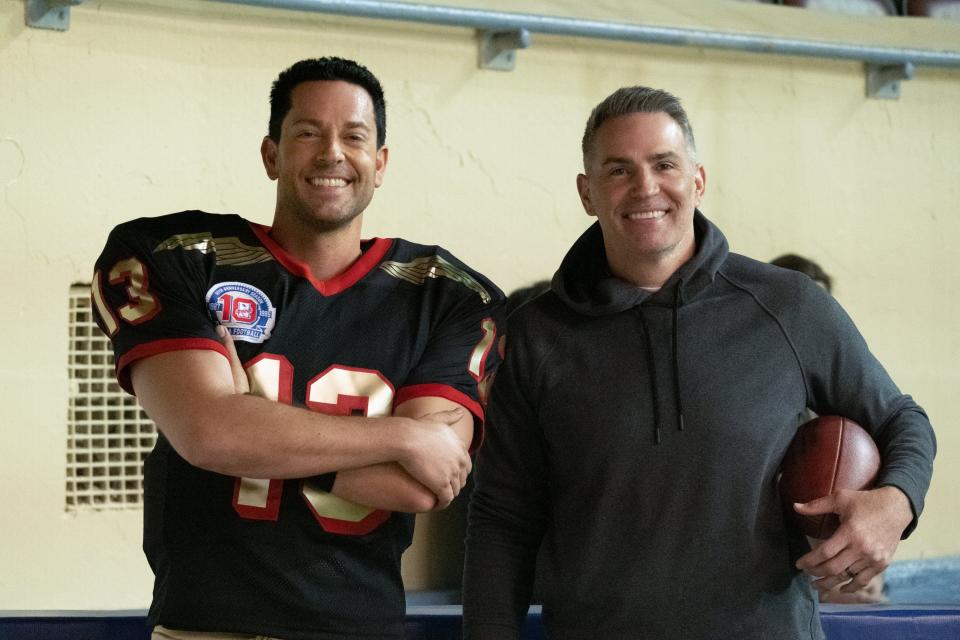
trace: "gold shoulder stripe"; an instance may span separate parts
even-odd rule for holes
[[[394,261],[384,261],[378,267],[393,277],[421,286],[427,278],[435,278],[444,277],[464,285],[469,289],[477,293],[485,304],[490,302],[491,296],[483,286],[472,276],[466,271],[454,265],[437,255],[418,258],[408,263],[402,263]]]
[[[213,238],[209,231],[193,234],[176,234],[160,243],[153,252],[182,248],[186,250],[195,250],[204,254],[215,253],[217,266],[245,266],[273,260],[273,257],[265,247],[253,247],[242,242],[236,237]]]
[[[214,238],[213,240],[217,254],[217,265],[244,266],[266,262],[273,260],[272,254],[264,247],[253,247],[242,242],[236,237],[226,237],[222,238]]]

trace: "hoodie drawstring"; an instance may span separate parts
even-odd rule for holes
[[[651,386],[650,384],[654,417],[654,426],[655,444],[661,444],[661,427],[659,405],[658,388],[656,374],[656,369],[654,365],[653,350],[652,340],[642,306],[639,309],[640,320],[648,354],[647,360]]]
[[[678,311],[681,300],[681,292],[683,281],[681,278],[677,284],[674,291],[674,302],[672,310],[673,328],[672,334],[673,354],[674,390],[676,400],[678,417],[678,426],[680,431],[684,431],[684,423],[680,382],[680,372],[678,352]]]
[[[678,312],[681,302],[682,279],[675,288],[672,309],[672,348],[674,393],[676,401],[678,430],[684,431],[684,421],[682,405],[678,348],[679,318]],[[659,394],[651,333],[642,306],[638,307],[642,330],[648,355],[647,361],[650,380],[651,397],[653,409],[655,444],[661,444],[661,420],[659,404]]]

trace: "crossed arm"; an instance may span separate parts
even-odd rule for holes
[[[339,497],[373,508],[417,513],[446,507],[463,487],[472,465],[467,450],[473,432],[473,416],[450,400],[434,397],[414,398],[397,407],[393,416],[378,418],[331,416],[249,395],[245,373],[228,336],[223,338],[231,360],[212,350],[175,351],[149,357],[132,364],[131,381],[143,408],[181,456],[196,467],[232,476],[275,479],[298,478],[338,472],[332,492]]]

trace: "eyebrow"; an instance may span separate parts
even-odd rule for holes
[[[628,157],[614,156],[612,157],[607,157],[601,164],[601,166],[605,166],[613,164],[632,164],[633,160]]]
[[[682,160],[681,155],[676,152],[672,151],[665,152],[659,153],[650,157],[651,160],[655,162],[663,160]]]
[[[370,125],[363,121],[350,120],[345,124],[345,128],[352,129],[360,128],[368,131],[373,129]],[[293,125],[306,124],[315,126],[322,125],[323,121],[310,118],[302,118],[291,123]]]
[[[647,160],[654,163],[664,160],[672,160],[677,161],[681,160],[681,155],[673,151],[666,151],[648,156]],[[601,166],[605,166],[613,164],[634,164],[634,158],[623,156],[612,156],[605,159],[601,164]]]

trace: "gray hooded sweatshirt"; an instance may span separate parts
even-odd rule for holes
[[[898,486],[908,497],[915,517],[904,536],[914,529],[931,476],[936,439],[924,411],[895,385],[839,304],[806,276],[731,253],[721,231],[697,211],[694,218],[697,252],[655,294],[641,290],[610,275],[598,224],[588,229],[568,252],[548,292],[520,308],[510,319],[504,360],[491,393],[486,440],[477,460],[477,485],[471,504],[465,573],[464,626],[467,639],[515,638],[530,600],[534,561],[541,543],[543,620],[551,639],[635,638],[673,640],[691,638],[822,639],[817,596],[794,562],[807,548],[804,537],[785,522],[777,488],[778,469],[789,442],[809,411],[847,416],[870,430],[884,458],[878,484]]]

